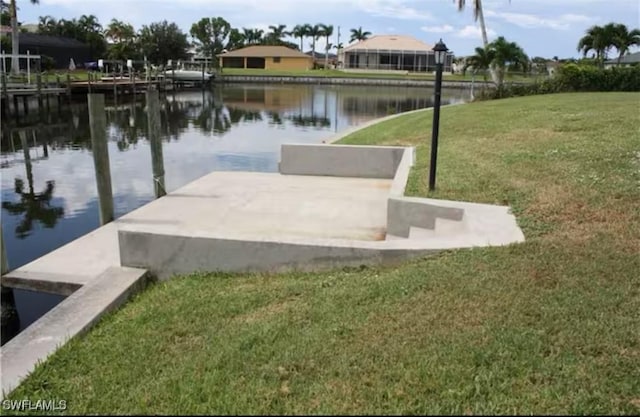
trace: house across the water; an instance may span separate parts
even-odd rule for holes
[[[220,64],[221,68],[246,68],[274,70],[308,70],[313,68],[313,58],[297,50],[283,46],[254,45],[216,55],[220,60]]]
[[[358,42],[340,50],[339,59],[344,69],[401,71],[418,72],[428,72],[436,70],[436,66],[433,46],[413,37],[398,35],[377,35],[363,41]],[[453,54],[449,53],[444,63],[444,71],[451,71],[453,60]]]

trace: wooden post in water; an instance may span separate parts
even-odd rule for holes
[[[6,250],[3,237],[1,223],[0,226],[0,238],[1,254],[0,256],[2,257],[1,264],[1,275],[3,275],[9,271],[9,267]]]
[[[42,87],[42,77],[40,72],[39,71],[36,75],[37,89],[38,109],[38,111],[41,111],[43,106]]]
[[[6,73],[7,72],[3,71],[0,78],[2,93],[1,91],[3,103],[3,109],[7,118],[10,116],[10,104],[8,95],[8,91]],[[2,58],[4,61],[4,56]]]
[[[115,106],[117,110],[117,89],[116,78],[117,74],[115,66],[114,67],[112,75],[113,79],[113,90],[115,105]]]
[[[66,79],[67,95],[70,101],[71,97],[71,78],[70,73],[67,73],[66,75]]]
[[[92,147],[95,169],[100,211],[100,221],[101,225],[111,222],[114,218],[114,210],[109,159],[106,131],[106,123],[105,102],[103,94],[89,94],[88,99],[89,117]]]
[[[133,66],[131,66],[130,70],[129,68],[129,73],[131,89],[131,93],[133,96],[135,102],[135,90],[136,86],[135,81],[135,72]]]
[[[15,94],[14,93],[13,98],[14,109],[16,117],[19,117],[19,96]]]
[[[166,194],[165,183],[165,177],[161,133],[161,122],[160,113],[159,92],[155,89],[148,89],[146,93],[148,131],[152,160],[152,167],[155,194],[158,199]]]

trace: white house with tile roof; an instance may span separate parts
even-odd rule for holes
[[[339,58],[343,68],[348,69],[375,70],[421,72],[435,71],[435,59],[432,45],[410,36],[396,35],[376,35],[367,39],[348,46],[340,51]],[[448,54],[444,67],[444,71],[451,71],[453,60],[453,54]]]

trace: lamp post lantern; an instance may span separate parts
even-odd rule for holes
[[[438,145],[439,123],[441,97],[442,75],[448,49],[441,39],[433,48],[436,66],[436,75],[434,99],[433,121],[432,132],[431,154],[429,180],[429,190],[431,191],[435,190],[436,174],[437,149]]]

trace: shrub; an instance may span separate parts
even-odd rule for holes
[[[561,66],[553,77],[542,81],[529,84],[506,84],[494,89],[483,90],[477,98],[481,100],[540,94],[545,94],[561,92],[585,92],[608,91],[640,91],[640,64],[626,67],[613,67],[609,69],[604,69],[592,66],[570,63]]]

